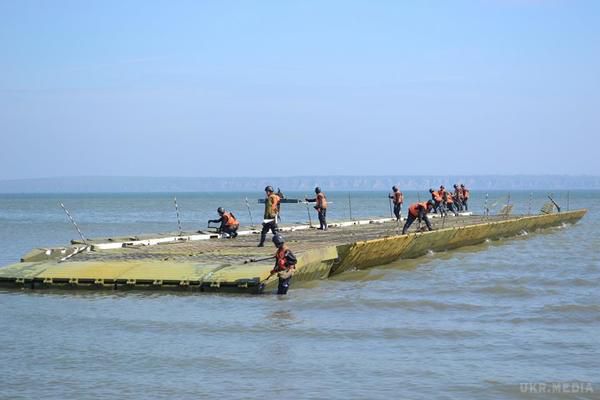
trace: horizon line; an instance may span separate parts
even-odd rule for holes
[[[592,174],[559,174],[557,173],[545,174],[471,174],[449,173],[451,174],[421,174],[417,175],[407,174],[398,174],[366,175],[352,174],[344,175],[330,174],[316,175],[312,174],[302,175],[277,176],[273,175],[251,176],[245,176],[241,175],[237,176],[179,176],[175,175],[169,176],[158,176],[154,175],[150,176],[142,175],[76,175],[54,176],[19,178],[0,178],[0,182],[9,181],[36,180],[64,179],[81,178],[132,178],[137,179],[141,178],[164,179],[171,179],[175,178],[180,179],[278,179],[282,178],[286,179],[295,178],[321,177],[334,178],[342,178],[361,177],[365,178],[396,177],[412,177],[416,178],[423,177],[447,177],[452,176],[475,177],[571,177],[600,178],[600,175]]]

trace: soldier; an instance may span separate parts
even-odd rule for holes
[[[272,186],[266,186],[265,191],[266,195],[264,217],[260,241],[257,247],[263,247],[266,237],[267,232],[271,230],[274,235],[277,233],[277,226],[278,210],[279,202],[281,201],[280,197],[274,194]]]
[[[239,227],[239,223],[233,214],[233,213],[225,211],[222,207],[218,207],[217,211],[221,218],[214,220],[209,220],[208,223],[221,223],[220,227],[219,227],[217,232],[227,234],[231,238],[235,238],[237,235],[237,231]]]
[[[419,221],[424,220],[426,224],[429,231],[433,229],[427,215],[434,207],[434,200],[431,199],[426,202],[417,203],[413,203],[409,208],[406,222],[403,228],[402,234],[405,234],[413,222],[417,219],[419,219]]]
[[[468,211],[468,201],[470,196],[470,192],[469,191],[465,186],[466,185],[462,184],[460,185],[461,189],[463,198],[463,202],[464,210],[467,211]]]
[[[458,209],[456,210],[462,212],[463,210],[463,195],[462,191],[458,186],[458,184],[454,184],[453,187],[454,187],[454,191],[453,195],[455,202],[455,207]]]
[[[275,234],[272,239],[274,244],[277,248],[275,255],[275,266],[271,271],[271,275],[277,274],[279,278],[278,289],[277,295],[286,295],[289,288],[291,279],[295,271],[295,267],[297,260],[293,253],[286,247],[284,238],[279,234]]]
[[[326,217],[327,205],[327,200],[325,195],[318,186],[315,189],[316,197],[312,199],[305,198],[305,201],[310,202],[315,202],[316,204],[314,207],[317,211],[320,224],[320,227],[316,229],[327,231]]]
[[[393,192],[392,194],[388,196],[393,202],[394,206],[393,210],[394,214],[398,222],[401,218],[401,210],[403,202],[403,193],[395,186],[392,187]]]
[[[431,199],[433,202],[433,212],[436,213],[440,212],[441,216],[442,215],[444,214],[443,201],[443,194],[438,191],[436,191],[432,188],[430,188],[429,191],[432,197]]]

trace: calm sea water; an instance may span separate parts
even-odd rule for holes
[[[415,399],[600,398],[600,251],[600,192],[561,192],[554,195],[564,207],[590,209],[580,224],[529,235],[341,275],[330,280],[292,286],[288,297],[159,293],[85,293],[0,290],[0,399],[104,399],[293,398],[370,399],[411,398]],[[78,235],[57,203],[63,201],[88,237],[178,230],[172,194],[126,194],[62,195],[0,195],[0,265],[11,264],[33,247],[63,244]],[[254,221],[260,220],[261,206],[256,203],[257,193],[177,194],[184,230],[202,229],[220,204],[235,211],[245,224],[251,221],[244,200],[248,196]],[[352,193],[349,206],[348,193],[330,193],[330,220],[352,217],[390,215],[385,193]],[[511,193],[516,212],[538,211],[547,193]],[[307,214],[303,205],[284,205],[284,222],[306,222]],[[507,192],[490,193],[488,203],[496,211],[506,200]],[[476,192],[470,206],[476,212],[482,212],[484,195]],[[530,393],[543,390],[543,384],[556,393]],[[417,199],[417,193],[408,193],[407,202]]]

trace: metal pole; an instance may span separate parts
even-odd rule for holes
[[[557,209],[557,212],[561,212],[561,207],[556,203],[552,197],[553,194],[551,193],[552,194],[547,196],[551,201]]]
[[[247,197],[246,196],[245,201],[249,215],[250,219],[251,225],[254,226],[253,220],[251,212],[249,205],[249,202]]]
[[[307,210],[307,212],[309,223],[309,227],[313,228],[311,216],[308,204],[308,201],[305,201],[305,205]],[[307,198],[306,194],[305,196],[305,200]]]
[[[75,227],[79,234],[83,242],[83,243],[87,245],[87,242],[85,238],[80,229],[71,215],[62,202],[59,202],[60,206],[61,206],[72,223]]]
[[[392,199],[388,197],[389,203],[390,213],[390,217],[393,218],[394,218],[392,207]]]
[[[570,191],[568,191],[567,194],[567,211],[571,210],[570,209]]]
[[[418,230],[421,231],[421,220],[422,219],[418,218]],[[417,194],[418,201],[420,204],[420,195],[418,191]]]
[[[181,237],[182,233],[182,229],[181,225],[180,216],[179,210],[177,202],[176,197],[174,199],[174,203],[176,211],[177,218],[178,224],[179,234]]]
[[[531,191],[530,193],[528,205],[528,215],[531,215],[531,209],[533,193]]]
[[[485,216],[488,217],[489,215],[488,201],[489,195],[490,194],[486,193],[485,198],[485,203],[484,208]]]
[[[351,199],[350,193],[348,193],[348,197],[349,211],[350,220],[353,220],[352,216],[352,212]]]

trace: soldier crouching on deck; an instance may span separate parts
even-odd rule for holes
[[[218,233],[227,234],[231,238],[237,237],[237,231],[239,227],[239,223],[233,214],[233,213],[225,211],[222,207],[217,208],[217,212],[221,218],[214,220],[208,220],[208,223],[219,223],[221,224],[217,231]]]
[[[406,222],[403,228],[402,234],[406,234],[408,229],[415,220],[424,221],[429,231],[433,229],[429,220],[427,216],[428,213],[433,210],[435,202],[432,198],[426,202],[418,203],[413,203],[409,208]]]
[[[289,288],[291,279],[295,271],[295,267],[297,260],[294,254],[286,247],[284,238],[279,234],[275,234],[272,240],[277,249],[275,256],[275,266],[271,271],[271,275],[277,274],[279,278],[278,289],[277,295],[286,295]]]

